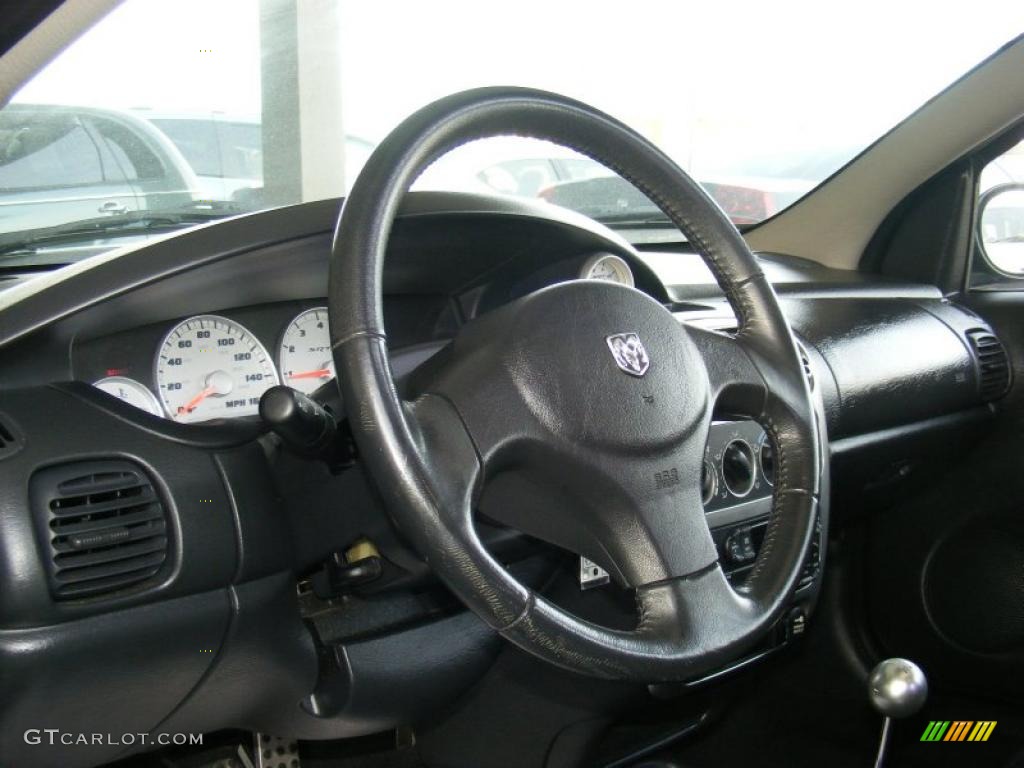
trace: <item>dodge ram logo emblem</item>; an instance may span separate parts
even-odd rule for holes
[[[616,363],[621,370],[633,376],[642,377],[647,371],[650,365],[650,361],[647,351],[636,333],[619,333],[607,337],[606,341]]]

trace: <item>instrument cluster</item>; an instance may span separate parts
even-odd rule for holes
[[[257,415],[261,397],[268,388],[282,383],[308,395],[335,377],[328,325],[328,309],[321,304],[310,306],[312,301],[290,301],[210,314],[196,314],[174,322],[137,328],[82,342],[76,342],[73,365],[75,377],[143,411],[181,423],[193,423]],[[634,275],[628,263],[612,253],[594,253],[577,265],[572,277],[635,285]]]
[[[308,394],[335,377],[329,336],[327,307],[316,306],[303,310],[289,319],[270,346],[240,320],[216,314],[195,315],[181,320],[162,333],[156,345],[149,372],[139,365],[119,365],[127,354],[126,344],[108,344],[97,353],[116,365],[103,368],[106,375],[91,380],[94,386],[144,411],[183,423],[191,423],[256,415],[261,395],[269,388],[282,383]]]

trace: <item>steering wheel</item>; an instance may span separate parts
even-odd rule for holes
[[[700,187],[668,157],[625,125],[585,104],[543,91],[504,87],[471,90],[442,99],[411,115],[380,144],[363,169],[341,211],[333,243],[329,288],[330,325],[336,370],[359,454],[397,527],[449,588],[498,633],[539,658],[585,674],[640,682],[681,681],[714,670],[750,649],[779,617],[795,587],[816,515],[821,466],[812,400],[792,334],[770,285],[737,230]],[[710,267],[739,319],[735,336],[685,327],[662,305],[634,288],[596,281],[571,281],[547,287],[472,320],[398,392],[391,373],[382,313],[382,268],[393,219],[410,185],[429,164],[463,143],[497,135],[517,135],[549,140],[587,154],[633,183],[674,222]],[[713,412],[758,420],[770,436],[777,454],[773,508],[763,545],[745,586],[735,590],[726,582],[703,512],[700,475]],[[485,550],[474,528],[474,512],[488,487],[500,487],[524,532],[586,556],[606,568],[618,583],[635,591],[639,621],[630,632],[608,628],[579,619],[523,585]]]

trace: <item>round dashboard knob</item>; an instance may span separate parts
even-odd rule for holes
[[[710,461],[706,459],[703,464],[701,478],[701,484],[702,502],[706,505],[712,501],[717,490],[717,477],[715,467]]]
[[[752,490],[755,478],[755,460],[752,449],[745,441],[737,439],[730,442],[723,453],[722,462],[723,479],[726,486],[731,493],[739,498],[745,496]]]

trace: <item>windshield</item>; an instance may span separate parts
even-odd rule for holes
[[[1021,14],[1008,12],[1005,2],[974,2],[969,13],[930,4],[925,25],[915,4],[867,2],[825,9],[820,3],[674,3],[637,0],[624,5],[526,0],[507,7],[463,0],[412,3],[369,0],[127,0],[76,41],[0,110],[0,257],[44,250],[55,227],[60,245],[85,237],[100,250],[154,226],[156,232],[217,216],[343,195],[378,142],[410,112],[451,92],[482,85],[524,85],[556,91],[595,105],[642,132],[697,179],[739,227],[754,225],[795,202],[932,96],[1017,33]],[[572,208],[632,232],[666,224],[645,198],[597,162],[545,142],[498,137],[464,147],[430,167],[416,187],[521,196]]]

